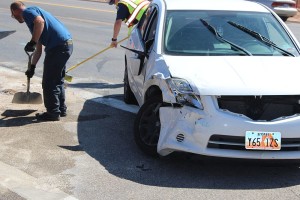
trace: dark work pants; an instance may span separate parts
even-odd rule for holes
[[[73,49],[73,44],[67,43],[57,46],[49,50],[45,53],[44,68],[42,84],[43,90],[44,104],[48,113],[55,115],[59,115],[61,112],[65,112],[67,108],[65,102],[64,78],[66,69],[66,63],[70,57],[72,53]]]

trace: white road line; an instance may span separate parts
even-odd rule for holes
[[[139,109],[139,107],[135,105],[129,105],[119,100],[111,98],[106,98],[102,96],[99,94],[87,91],[83,89],[75,88],[70,88],[70,90],[74,91],[74,94],[78,95],[82,98],[88,100],[90,100],[94,102],[99,103],[125,111],[133,113],[137,113]]]
[[[51,187],[48,185],[40,185],[37,181],[38,179],[29,175],[13,166],[8,165],[0,161],[0,185],[6,188],[24,198],[30,200],[42,200],[40,199],[47,200],[76,200],[76,198],[56,188]]]

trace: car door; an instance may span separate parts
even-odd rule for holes
[[[143,52],[149,55],[150,48],[149,43],[154,40],[155,35],[157,20],[157,16],[158,10],[155,5],[151,5],[148,9],[144,16],[144,17],[133,31],[129,40],[129,45],[126,47]],[[137,99],[140,103],[142,101],[143,87],[144,78],[145,74],[145,67],[144,67],[147,63],[147,56],[141,56],[137,53],[133,52],[129,52],[127,55],[128,69],[128,73],[130,77],[129,79],[132,91],[134,92]]]

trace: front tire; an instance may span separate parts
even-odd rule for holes
[[[159,109],[162,105],[163,104],[161,96],[154,96],[145,102],[140,109],[136,117],[134,124],[134,138],[136,143],[141,150],[145,153],[152,156],[158,156],[157,150],[157,146],[159,138],[161,126],[160,122],[159,113]]]

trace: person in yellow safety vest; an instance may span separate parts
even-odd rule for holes
[[[114,26],[113,36],[112,38],[111,47],[117,47],[117,38],[119,34],[121,28],[122,22],[123,21],[125,22],[129,29],[129,33],[127,34],[130,34],[132,26],[134,25],[143,18],[144,14],[148,7],[150,3],[150,1],[146,0],[111,0],[108,2],[110,6],[111,5],[115,4],[117,7],[117,15],[116,20]]]

